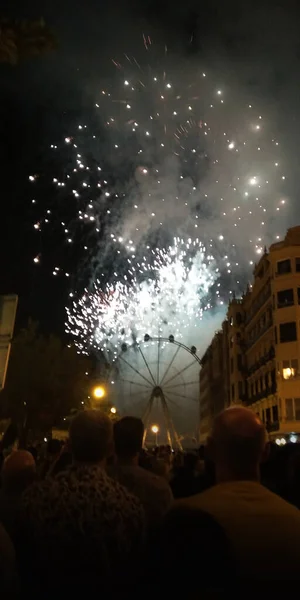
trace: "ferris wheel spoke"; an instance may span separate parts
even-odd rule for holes
[[[163,384],[164,380],[168,373],[173,363],[176,358],[179,351],[181,347],[182,346],[178,346],[167,368],[164,374],[162,379],[159,383],[160,387]]]
[[[157,364],[157,378],[156,382],[158,385],[159,381],[159,369],[160,353],[160,341],[161,341],[159,337],[158,342],[158,347]]]
[[[140,387],[144,387],[148,390],[149,389],[149,385],[144,384],[136,382],[131,380],[120,378],[119,377],[119,381],[123,381],[123,382],[135,385]],[[151,386],[152,388],[152,383]]]
[[[166,400],[173,405],[177,407],[176,408],[180,409],[181,407],[165,393],[164,395]]]
[[[183,386],[185,386],[199,384],[199,380],[194,381],[185,383],[176,384],[169,386],[164,386],[164,389],[169,390],[167,389],[175,388]]]
[[[124,358],[123,356],[118,357],[126,364],[135,372],[151,386],[152,386],[152,382],[143,375],[125,359]]]
[[[171,392],[172,396],[175,396],[186,399],[191,400],[194,402],[197,402],[197,398],[184,394],[177,393],[173,392]]]
[[[141,354],[145,364],[152,379],[154,385],[156,385],[156,384],[155,380],[151,371],[148,363],[140,346],[138,346],[139,350]]]
[[[148,398],[149,392],[146,392],[146,390],[144,391],[139,391],[131,393],[130,394],[130,398],[134,397],[135,396],[139,396],[144,399],[144,398],[146,394]]]
[[[184,372],[190,368],[190,367],[195,365],[195,360],[193,360],[193,361],[179,371],[167,381],[165,382],[165,386],[170,382],[179,376]]]

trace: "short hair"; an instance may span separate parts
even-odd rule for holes
[[[36,463],[31,453],[24,450],[18,450],[12,452],[5,460],[2,467],[1,475],[3,487],[7,492],[20,493],[24,491],[36,478]]]
[[[130,458],[137,455],[142,448],[144,432],[144,426],[142,420],[135,417],[128,416],[122,418],[114,424],[114,439],[116,454],[120,457]]]
[[[80,412],[72,419],[69,432],[72,455],[75,460],[81,462],[99,462],[108,456],[112,448],[113,434],[112,423],[108,416],[97,410],[85,410]]]
[[[245,477],[261,460],[266,443],[266,432],[262,423],[252,411],[244,407],[234,406],[223,410],[215,419],[211,438],[213,441],[218,454],[215,457],[215,462],[219,461],[227,464],[235,476],[241,478]]]

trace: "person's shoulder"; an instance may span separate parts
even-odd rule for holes
[[[173,498],[172,492],[170,486],[168,482],[165,478],[146,470],[141,467],[136,467],[137,471],[136,472],[138,477],[147,485],[154,491],[152,492],[161,495],[165,495],[169,496]]]
[[[105,481],[105,485],[109,493],[112,502],[120,507],[122,506],[135,511],[141,509],[141,504],[138,498],[132,494],[118,481],[112,477],[109,476],[106,472],[103,476]]]
[[[265,496],[269,499],[270,502],[275,503],[282,512],[283,514],[287,514],[294,515],[295,519],[296,519],[300,522],[300,512],[297,506],[294,505],[289,502],[277,494],[263,486],[265,492]]]

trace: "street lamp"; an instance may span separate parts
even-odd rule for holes
[[[101,386],[95,386],[93,390],[93,394],[94,398],[98,399],[98,400],[103,398],[104,397],[106,392],[105,393],[105,388]]]
[[[157,425],[153,425],[151,428],[151,431],[155,434],[156,446],[158,446],[158,439],[159,427]]]
[[[117,409],[115,407],[111,407],[110,411],[112,414],[116,414],[117,413]]]

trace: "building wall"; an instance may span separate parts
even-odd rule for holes
[[[202,358],[201,364],[200,377],[200,443],[204,445],[211,429],[214,417],[228,405],[228,375],[227,371],[228,365],[228,346],[227,323],[224,323],[222,330],[216,333],[210,345]]]
[[[252,282],[241,299],[234,299],[229,303],[227,317],[222,326],[222,331],[217,333],[213,339],[202,360],[202,368],[200,374],[200,393],[201,413],[203,400],[203,419],[200,425],[200,438],[202,442],[211,426],[214,416],[227,405],[242,404],[251,408],[265,423],[271,439],[287,439],[289,435],[299,434],[300,442],[300,227],[294,227],[288,231],[284,240],[271,246],[269,252],[265,252],[254,269]]]

